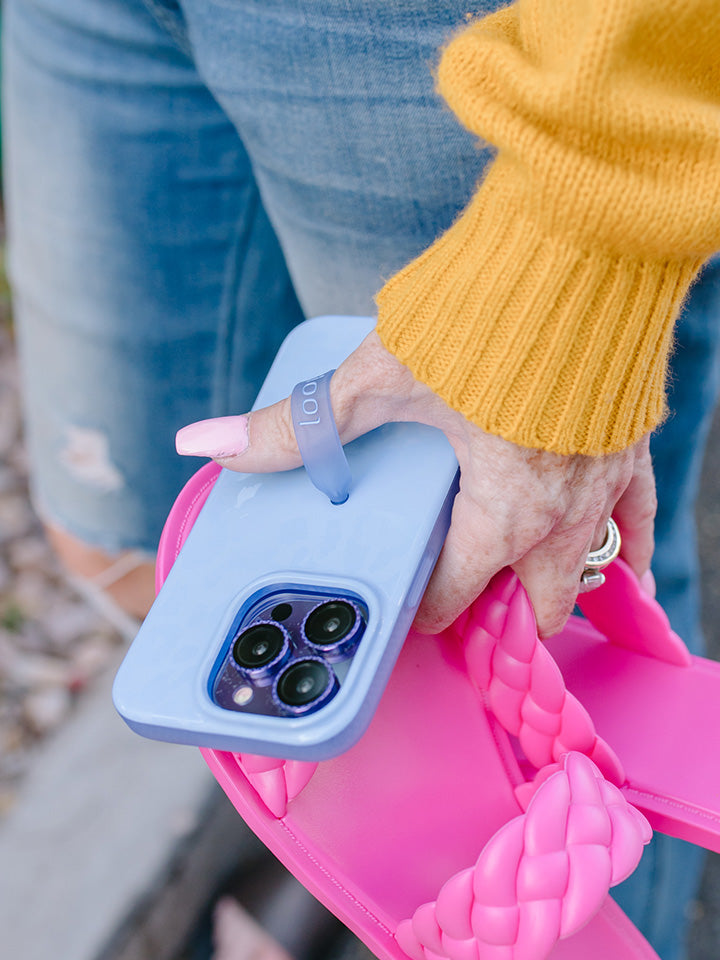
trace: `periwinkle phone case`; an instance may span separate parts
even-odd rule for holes
[[[314,487],[303,468],[263,476],[222,471],[160,593],[118,672],[112,694],[117,710],[135,731],[156,739],[293,759],[322,760],[347,750],[365,731],[395,663],[444,539],[457,487],[457,463],[450,444],[439,430],[415,423],[384,425],[344,447],[352,473],[351,495],[344,504],[334,505]],[[231,654],[241,621],[299,594],[318,597],[318,602],[344,597],[362,613],[364,631],[350,658],[327,658],[337,677],[337,692],[320,707],[302,715],[279,716],[224,707],[214,700],[217,678],[234,670]],[[304,322],[289,334],[280,349],[254,406],[263,407],[289,395],[295,384],[338,366],[374,327],[373,319],[352,317],[322,317]]]

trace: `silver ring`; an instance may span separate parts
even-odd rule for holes
[[[620,552],[621,544],[621,538],[619,530],[614,520],[610,517],[607,522],[606,538],[602,546],[588,554],[581,577],[582,588],[590,590],[602,585],[605,581],[605,577],[601,571],[617,558]]]

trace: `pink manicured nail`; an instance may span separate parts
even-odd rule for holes
[[[244,452],[248,445],[248,416],[232,416],[205,420],[193,423],[179,430],[176,436],[176,449],[179,454],[185,455],[221,458],[236,456]]]

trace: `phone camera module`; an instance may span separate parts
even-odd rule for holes
[[[294,662],[277,678],[275,689],[277,700],[287,709],[296,714],[308,712],[321,706],[334,695],[338,688],[337,680],[333,671],[326,663],[317,659],[307,659]]]
[[[290,646],[286,630],[278,624],[261,622],[253,625],[242,632],[234,642],[232,650],[233,659],[238,666],[252,675],[259,677],[270,673],[284,662],[289,654]]]
[[[303,633],[309,643],[325,654],[335,653],[345,655],[359,639],[363,623],[359,610],[353,603],[345,600],[330,600],[314,608],[307,616],[303,624]]]

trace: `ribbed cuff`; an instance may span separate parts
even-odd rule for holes
[[[689,286],[702,262],[652,262],[576,249],[565,241],[545,236],[527,218],[510,178],[495,168],[462,216],[433,246],[389,281],[378,294],[378,332],[385,346],[441,397],[484,430],[521,445],[566,454],[579,453],[595,455],[616,451],[631,445],[660,422],[664,414],[664,386],[673,325]]]

